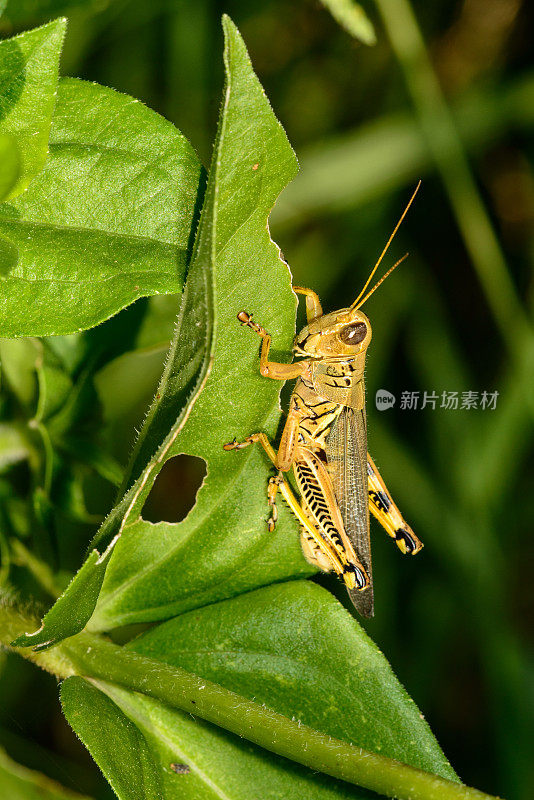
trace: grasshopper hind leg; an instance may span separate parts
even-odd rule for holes
[[[270,532],[274,530],[278,516],[276,498],[279,491],[301,526],[301,543],[304,555],[307,560],[322,571],[329,572],[334,571],[344,582],[349,592],[354,590],[360,592],[369,585],[369,579],[364,568],[356,558],[348,560],[343,548],[323,536],[319,530],[313,515],[305,502],[299,503],[280,469],[277,476],[269,479],[267,494],[271,515],[267,523]],[[273,464],[278,467],[278,456],[264,432],[249,435],[240,443],[236,439],[222,446],[225,451],[245,448],[255,443],[260,444]]]
[[[393,500],[379,472],[370,455],[367,454],[368,489],[369,495],[369,506],[372,513],[388,534],[395,542],[403,554],[410,555],[415,555],[424,547],[422,543],[405,520]]]
[[[320,570],[324,572],[333,572],[333,563],[325,554],[317,544],[315,539],[310,534],[308,529],[302,525],[301,528],[301,547],[306,561]]]
[[[324,551],[310,532],[310,528],[301,524],[301,545],[304,556],[308,562],[324,572],[336,572],[337,576],[344,582],[348,591],[361,591],[369,585],[369,578],[361,564],[350,562],[344,557],[334,566],[331,558]],[[301,506],[302,515],[307,519],[309,525],[316,531],[317,527],[313,515],[304,501]],[[323,537],[317,532],[319,536]]]
[[[331,561],[324,553],[310,534],[306,528],[302,525],[301,530],[301,545],[304,556],[307,562],[316,567],[323,572],[331,572],[335,571]],[[360,568],[352,564],[344,564],[342,573],[337,575],[343,580],[348,591],[362,591],[368,584],[368,577]]]

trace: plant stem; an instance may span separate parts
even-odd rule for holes
[[[19,653],[44,669],[62,678],[74,675],[104,680],[157,699],[169,706],[190,713],[242,737],[274,753],[331,776],[401,800],[493,800],[490,795],[365,750],[317,731],[200,677],[113,644],[97,635],[81,633],[48,650],[36,653],[28,649],[16,649]],[[0,642],[9,647],[9,642],[25,631],[35,627],[35,618],[16,608],[9,597],[0,607]]]
[[[270,751],[316,770],[400,800],[489,800],[489,795],[362,749],[314,730],[211,682],[183,670],[140,655],[88,634],[80,634],[62,645],[79,674],[108,681],[155,698],[172,707],[191,713],[253,742]]]

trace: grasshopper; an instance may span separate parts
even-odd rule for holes
[[[239,311],[238,320],[261,337],[260,375],[277,380],[296,380],[278,450],[274,449],[264,432],[251,434],[242,442],[234,441],[224,445],[225,450],[241,449],[255,443],[260,443],[279,473],[269,479],[267,495],[271,513],[268,523],[269,530],[273,531],[278,517],[276,498],[279,491],[301,525],[301,543],[306,559],[323,571],[333,571],[343,580],[354,605],[362,616],[371,617],[374,612],[373,586],[369,526],[370,510],[403,553],[415,555],[424,547],[406,522],[391,497],[367,449],[364,370],[367,350],[372,336],[370,321],[360,309],[370,296],[406,256],[401,259],[366,293],[368,287],[418,191],[419,183],[363,288],[351,306],[325,315],[318,295],[312,290],[294,286],[295,293],[305,296],[307,324],[294,339],[293,353],[299,360],[288,364],[269,361],[271,337],[246,311]],[[283,473],[292,469],[300,496],[300,503]]]

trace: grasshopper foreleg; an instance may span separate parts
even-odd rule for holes
[[[306,288],[297,286],[293,286],[293,291],[297,294],[305,295],[306,311],[307,321],[309,323],[321,316],[322,316],[323,312],[320,300],[316,292]]]
[[[271,344],[271,336],[264,328],[253,320],[252,315],[245,311],[241,311],[236,315],[241,324],[248,327],[259,335],[262,339],[260,359],[260,372],[262,376],[271,378],[277,380],[291,380],[303,375],[308,366],[308,361],[304,361],[288,364],[270,361],[268,356]]]

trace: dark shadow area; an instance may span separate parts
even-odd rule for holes
[[[197,493],[206,475],[206,465],[203,459],[192,456],[182,454],[168,460],[159,474],[146,501],[142,514],[144,519],[151,522],[158,522],[163,521],[175,523],[184,519],[195,504]]]

